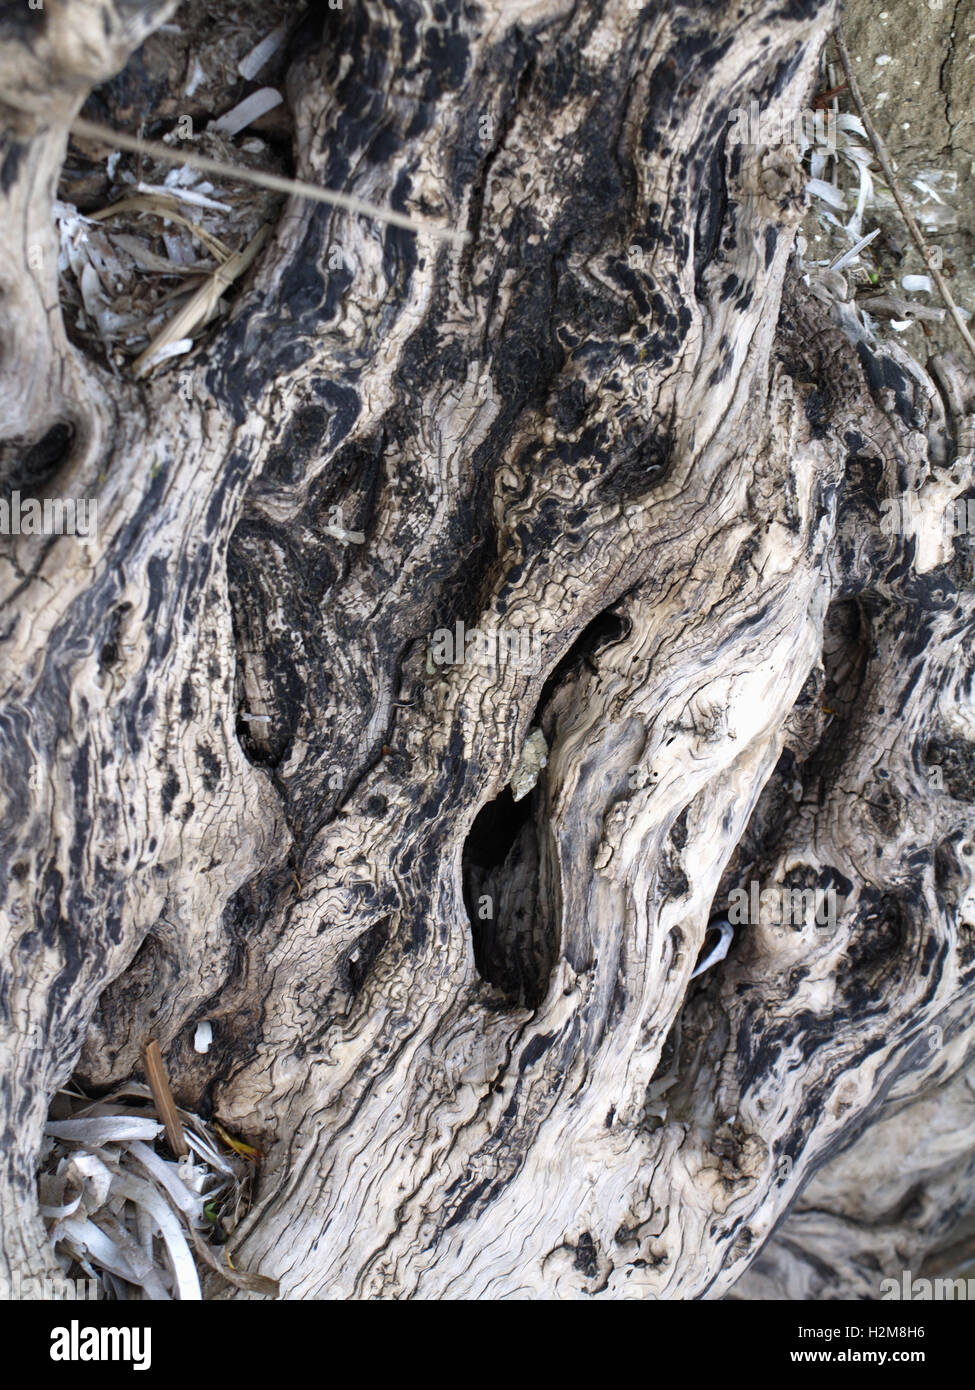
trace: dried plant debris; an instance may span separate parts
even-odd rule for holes
[[[40,1208],[56,1258],[69,1277],[94,1279],[103,1297],[111,1299],[198,1300],[202,1297],[199,1268],[213,1270],[235,1287],[275,1297],[276,1281],[232,1268],[224,1243],[247,1210],[258,1151],[191,1112],[175,1107],[189,1153],[175,1162],[161,1144],[165,1130],[149,1086],[132,1081],[101,1100],[92,1101],[75,1089],[58,1092],[45,1133],[39,1182]]]
[[[252,262],[282,206],[282,195],[238,179],[203,174],[183,165],[73,137],[54,208],[60,243],[58,270],[68,331],[78,345],[102,358],[115,372],[130,371],[145,376],[194,352],[206,327],[226,311],[226,294]],[[282,90],[288,36],[301,17],[301,8],[274,3],[236,6],[232,24],[190,2],[178,11],[178,21],[148,39],[119,76],[92,94],[82,113],[132,135],[142,134],[172,148],[177,161],[181,149],[243,168],[284,175],[290,174],[290,118]]]
[[[919,254],[915,251],[859,115],[840,110],[840,102],[850,100],[837,67],[827,63],[822,78],[828,89],[819,100],[823,105],[802,122],[801,153],[808,176],[806,186],[811,204],[797,245],[805,281],[816,296],[833,307],[835,320],[852,341],[865,341],[874,349],[892,333],[904,336],[904,345],[917,360],[929,356],[928,325],[940,325],[946,317]],[[957,228],[957,215],[950,204],[957,193],[955,173],[934,167],[924,170],[901,187],[910,209],[927,237],[949,234]],[[947,276],[954,270],[945,248],[936,243],[934,251]]]
[[[518,765],[511,779],[510,784],[513,800],[517,802],[525,797],[535,786],[542,770],[547,765],[549,749],[543,732],[539,727],[531,730],[526,738]]]

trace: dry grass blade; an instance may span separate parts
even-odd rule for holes
[[[172,1095],[158,1043],[153,1039],[146,1045],[144,1056],[147,1080],[152,1091],[159,1115],[165,1127],[168,1145],[176,1158],[183,1158],[189,1151],[183,1130]]]
[[[133,363],[135,375],[143,375],[160,360],[165,360],[166,349],[192,336],[193,332],[207,322],[215,311],[218,301],[227,288],[252,264],[268,236],[270,228],[263,226],[243,251],[230,255],[202,284],[183,307],[152,341]]]
[[[183,264],[158,255],[151,251],[140,237],[121,232],[112,232],[112,241],[115,249],[125,252],[132,260],[139,271],[161,276],[185,278],[189,276],[210,274],[213,268],[212,264]]]
[[[469,238],[467,233],[452,230],[375,205],[353,196],[322,189],[308,183],[237,166],[215,159],[181,150],[177,152],[163,144],[144,140],[118,132],[110,127],[78,117],[70,125],[71,132],[81,138],[95,141],[178,165],[186,165],[207,173],[254,184],[272,191],[325,203],[418,233],[424,233],[462,247]]]
[[[233,1269],[225,1262],[220,1261],[211,1247],[201,1240],[198,1234],[192,1229],[190,1233],[194,1249],[200,1259],[214,1271],[235,1287],[274,1298],[278,1297],[279,1287],[278,1282],[270,1277]]]
[[[176,200],[156,194],[140,194],[122,200],[97,211],[86,215],[89,221],[101,221],[114,216],[127,213],[144,213],[154,215],[182,226],[198,239],[218,262],[227,259],[231,253],[222,242],[182,213]]]

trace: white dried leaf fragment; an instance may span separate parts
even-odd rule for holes
[[[162,362],[191,351],[195,344],[193,338],[183,338],[171,343],[162,345],[143,360],[141,374],[145,373]]]
[[[274,88],[264,87],[251,94],[217,120],[210,122],[208,129],[232,137],[283,102],[282,94]]]
[[[706,957],[691,974],[690,979],[692,980],[698,977],[713,965],[718,963],[726,957],[733,937],[733,929],[726,920],[721,920],[709,925],[708,933],[717,930],[720,934],[718,942]]]
[[[50,1122],[45,1126],[45,1134],[56,1139],[82,1143],[95,1147],[108,1143],[132,1140],[155,1140],[163,1129],[163,1125],[148,1117],[110,1116],[106,1117],[76,1118],[62,1121]]]
[[[267,35],[238,62],[238,73],[247,80],[253,80],[282,45],[286,36],[289,22],[285,19]]]
[[[193,96],[200,84],[205,80],[206,75],[204,70],[197,58],[193,58],[189,77],[184,87],[184,96]]]
[[[357,531],[350,531],[338,525],[326,525],[322,529],[324,533],[334,538],[344,545],[351,544],[361,545],[365,543],[365,533]]]
[[[519,764],[510,782],[513,800],[518,802],[533,789],[537,782],[540,771],[547,765],[548,746],[541,730],[536,728],[528,734],[522,752]]]

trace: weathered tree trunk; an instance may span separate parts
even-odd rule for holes
[[[205,360],[143,384],[112,377],[68,343],[60,322],[51,205],[70,118],[172,4],[47,0],[44,12],[4,13],[0,388],[5,486],[98,499],[98,540],[3,538],[2,1184],[3,1268],[41,1274],[50,1261],[33,1191],[48,1097],[75,1070],[98,1086],[138,1073],[143,1039],[161,1040],[177,1094],[258,1142],[268,1157],[234,1260],[280,1279],[284,1297],[716,1297],[728,1292],[823,1294],[822,1261],[838,1271],[828,1292],[876,1293],[879,1273],[933,1250],[966,1211],[964,1151],[903,1153],[888,1202],[861,1209],[859,1185],[919,1105],[973,1124],[961,1077],[973,1045],[972,563],[964,535],[936,555],[879,527],[881,500],[923,487],[962,497],[971,479],[955,455],[972,403],[961,375],[944,367],[939,391],[906,364],[853,349],[801,286],[791,252],[803,202],[796,150],[727,144],[729,113],[756,98],[771,112],[805,107],[835,7],[810,0],[696,3],[357,3],[332,14],[289,72],[300,176],[471,232],[467,249],[298,200],[292,202]],[[737,930],[728,958],[690,983],[709,920],[752,880],[763,888],[836,888],[841,908],[835,932],[758,923]],[[486,633],[523,630],[540,644],[538,667],[432,662],[431,634],[460,622]],[[507,787],[534,727],[551,750],[533,792],[515,803]],[[215,1047],[198,1057],[189,1042],[196,1019],[214,1019]]]

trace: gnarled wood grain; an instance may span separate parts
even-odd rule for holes
[[[200,363],[140,384],[111,379],[63,338],[48,212],[67,122],[85,88],[124,61],[125,42],[79,58],[58,37],[68,14],[106,12],[130,45],[170,7],[51,2],[45,28],[9,34],[0,87],[23,154],[5,156],[2,312],[19,346],[1,362],[5,479],[37,459],[36,488],[98,497],[98,542],[5,540],[3,583],[4,913],[3,972],[4,1260],[37,1273],[48,1259],[32,1195],[32,1168],[48,1094],[75,1068],[98,1086],[129,1076],[149,1033],[162,1041],[178,1098],[214,1111],[268,1151],[260,1189],[234,1258],[280,1280],[285,1297],[719,1297],[746,1275],[760,1295],[811,1284],[802,1260],[831,1259],[844,1288],[860,1292],[900,1245],[849,1241],[860,1153],[924,1095],[954,1106],[972,1042],[971,567],[966,536],[934,558],[880,527],[880,501],[927,485],[964,496],[971,465],[952,445],[974,407],[962,378],[945,394],[905,361],[853,348],[806,295],[791,255],[803,188],[795,149],[725,145],[730,111],[755,99],[786,112],[806,104],[834,9],[820,4],[356,4],[298,46],[288,82],[300,176],[471,231],[466,250],[319,206],[290,203],[234,311]],[[754,923],[738,930],[727,959],[690,983],[710,919],[752,880],[763,888],[837,889],[835,932]],[[485,634],[528,631],[542,653],[536,668],[431,662],[431,634],[460,622]],[[62,98],[28,119],[9,87],[20,62],[46,63],[50,45],[67,53]],[[534,791],[516,804],[507,789],[529,731],[539,726],[550,751]],[[819,1183],[835,1198],[828,1230],[807,1205]],[[214,1020],[212,1051],[192,1052],[193,1023]],[[946,1233],[913,1225],[919,1253]],[[931,1193],[960,1202],[958,1172]]]

